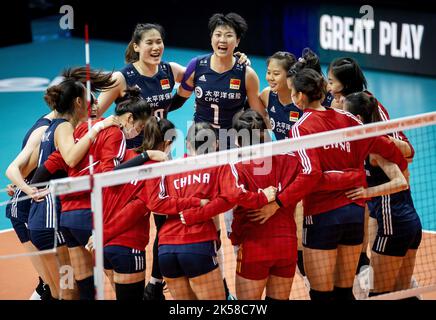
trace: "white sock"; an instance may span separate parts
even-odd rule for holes
[[[152,277],[151,277],[149,282],[154,285],[157,283],[162,283],[163,281],[163,279],[159,279]]]
[[[224,254],[222,246],[221,247],[217,253],[217,259],[222,276],[223,280],[225,278],[224,265]]]

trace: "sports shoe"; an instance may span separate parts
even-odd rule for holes
[[[149,282],[146,286],[144,290],[144,300],[153,300],[158,301],[165,300],[165,297],[163,293],[164,288],[165,284],[164,282],[160,283],[152,284]]]

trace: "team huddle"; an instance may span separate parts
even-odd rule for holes
[[[235,163],[139,181],[103,189],[103,213],[104,269],[118,300],[163,300],[165,284],[172,299],[212,299],[289,300],[295,273],[306,279],[311,300],[354,300],[353,283],[362,266],[370,265],[373,271],[373,285],[369,296],[410,288],[417,250],[421,241],[422,227],[410,193],[408,165],[413,159],[414,149],[405,135],[400,133],[271,156],[255,161]],[[29,253],[56,248],[57,254],[34,255],[30,258],[41,279],[35,293],[43,299],[95,300],[91,199],[89,191],[73,193],[54,198],[44,189],[36,189],[52,179],[84,176],[167,161],[176,135],[175,125],[167,119],[169,113],[182,107],[194,91],[195,97],[194,122],[186,134],[186,148],[188,157],[277,140],[300,137],[321,132],[389,120],[389,113],[367,89],[366,80],[357,62],[351,58],[337,58],[329,64],[327,79],[323,75],[318,56],[307,47],[299,58],[289,52],[276,52],[267,59],[267,88],[260,90],[258,77],[246,55],[235,51],[247,29],[246,20],[234,13],[214,15],[208,20],[213,53],[193,58],[185,68],[176,62],[162,62],[164,30],[157,24],[137,24],[125,54],[126,65],[121,71],[109,73],[80,67],[64,70],[62,82],[47,89],[44,98],[51,111],[36,121],[23,140],[22,150],[8,168],[6,174],[12,183],[8,189],[12,198],[6,212],[20,241]],[[226,231],[236,253],[235,292],[230,293],[225,279],[220,219],[225,219]],[[150,282],[145,283],[145,249],[149,242],[151,215],[154,219],[155,232]],[[60,286],[59,264],[73,266],[75,283],[73,287]],[[101,118],[113,102],[115,106],[114,116]],[[88,76],[91,82],[91,93],[85,88]],[[87,100],[88,93],[91,98],[89,111]],[[371,250],[371,260],[367,255],[367,247]],[[25,194],[30,199],[19,201]],[[91,127],[86,121],[92,116]]]

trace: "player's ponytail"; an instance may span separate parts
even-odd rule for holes
[[[343,88],[341,94],[345,96],[351,93],[364,91],[367,87],[367,82],[365,77],[359,65],[354,59],[349,57],[343,58],[337,58],[331,62],[328,69],[338,81],[342,84]]]
[[[232,127],[237,131],[237,137],[238,145],[241,147],[255,144],[256,143],[263,143],[267,140],[268,134],[267,128],[264,120],[262,116],[256,111],[252,110],[248,110],[239,113],[234,116]]]
[[[112,79],[113,72],[107,72],[102,70],[98,70],[90,69],[88,72],[87,68],[82,66],[82,67],[69,68],[64,70],[60,75],[66,79],[72,79],[81,83],[86,84],[88,73],[91,84],[91,92],[99,92],[108,90],[114,87],[116,80]]]
[[[61,114],[67,114],[74,115],[76,105],[75,104],[76,98],[79,98],[83,100],[83,104],[85,104],[84,98],[85,94],[85,89],[84,85],[80,82],[70,78],[71,79],[66,79],[57,85],[52,86],[47,89],[44,98],[49,107]]]
[[[168,141],[173,142],[176,137],[174,124],[170,121],[166,119],[160,119],[154,116],[150,116],[147,120],[144,127],[144,139],[142,145],[135,150],[139,153],[148,150],[157,150],[161,147],[163,142]]]
[[[115,109],[115,115],[119,116],[124,114],[128,112],[132,113],[133,118],[136,122],[136,120],[144,120],[148,118],[151,114],[151,109],[147,102],[142,98],[140,89],[137,87],[128,87],[125,91],[125,95],[122,100],[122,101],[118,103]]]
[[[141,41],[144,34],[145,33],[150,30],[155,30],[159,32],[163,41],[165,36],[163,27],[158,24],[154,24],[148,23],[146,24],[137,24],[133,33],[131,40],[128,45],[125,51],[125,60],[126,64],[133,63],[139,60],[139,53],[134,50],[134,44],[138,45]]]
[[[186,139],[187,143],[191,148],[193,150],[195,150],[196,154],[205,154],[216,151],[216,142],[217,138],[216,133],[214,129],[211,124],[204,122],[195,123],[189,128]]]
[[[291,75],[292,84],[297,92],[302,92],[307,96],[309,104],[314,101],[321,100],[321,101],[325,98],[327,90],[326,82],[323,76],[314,70],[312,69],[303,69],[303,70],[296,72]]]
[[[361,119],[364,124],[376,122],[381,121],[381,117],[378,108],[378,102],[375,97],[371,96],[364,92],[355,92],[357,93],[352,93],[346,96],[344,104],[345,110],[356,116],[360,116]]]
[[[279,61],[283,69],[287,72],[296,62],[297,61],[295,55],[291,53],[282,51],[278,51],[271,56],[267,59],[267,67],[270,63],[272,59],[274,59]]]

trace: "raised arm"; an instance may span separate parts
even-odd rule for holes
[[[111,90],[104,91],[99,95],[98,100],[97,118],[100,118],[107,110],[114,101],[118,98],[123,96],[127,86],[124,76],[121,72],[114,72],[112,76],[116,81],[113,88],[109,89]]]
[[[256,73],[251,67],[247,66],[246,69],[246,77],[245,75],[246,85],[247,97],[250,108],[258,112],[263,116],[268,129],[271,129],[271,125],[266,111],[265,106],[262,102],[259,96],[259,79]]]

